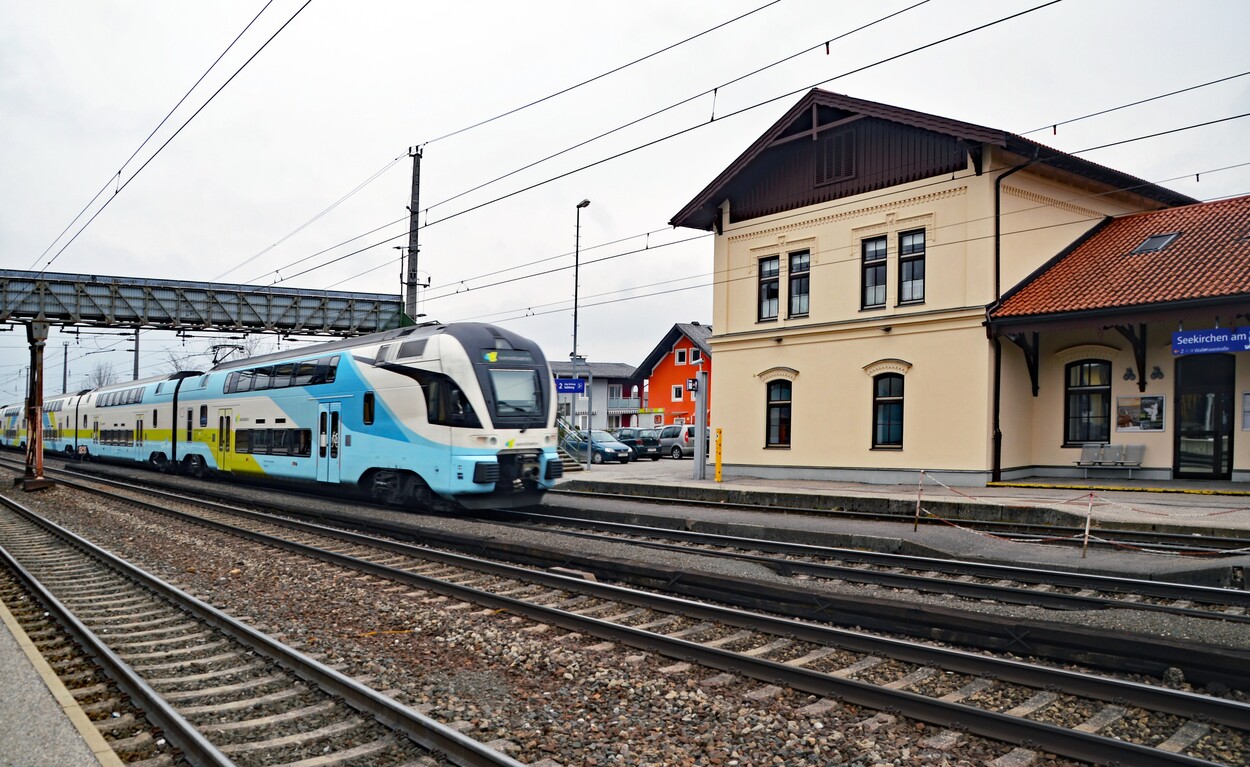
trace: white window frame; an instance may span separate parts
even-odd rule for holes
[[[684,386],[680,384],[672,385],[670,394],[671,401],[678,402],[683,400],[684,396]]]
[[[674,365],[687,365],[687,350],[684,348],[674,350]]]

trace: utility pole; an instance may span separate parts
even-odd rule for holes
[[[68,341],[63,342],[63,371],[62,394],[67,393],[68,361]]]
[[[134,351],[133,374],[133,380],[138,380],[139,376],[139,354],[140,350],[139,343],[139,335],[140,331],[137,327],[135,330],[135,337],[134,341],[135,345]]]
[[[421,147],[410,147],[409,154],[413,159],[413,170],[410,207],[410,226],[407,253],[407,273],[404,281],[405,297],[405,312],[409,318],[415,321],[417,317],[418,261],[419,246],[418,242],[420,166],[422,157]]]

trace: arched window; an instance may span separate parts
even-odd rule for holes
[[[767,383],[766,447],[789,447],[791,443],[791,382],[787,380],[775,380]]]
[[[1065,369],[1065,425],[1064,444],[1104,443],[1109,441],[1111,417],[1111,365],[1107,360],[1085,359],[1068,364]]]
[[[872,444],[873,448],[901,448],[903,444],[903,401],[904,388],[902,375],[895,373],[884,373],[874,377],[873,414],[873,431]]]

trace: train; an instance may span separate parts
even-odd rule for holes
[[[396,506],[476,509],[509,508],[536,503],[564,472],[558,455],[554,382],[548,363],[537,343],[505,329],[485,323],[423,324],[218,364],[208,371],[182,372],[48,397],[43,406],[44,451],[82,459],[129,463],[198,477],[229,476],[316,488],[338,488]],[[0,445],[25,448],[26,420],[21,403],[0,408]]]

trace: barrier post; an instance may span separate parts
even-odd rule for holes
[[[1092,506],[1094,494],[1090,493],[1088,496],[1087,509],[1087,515],[1084,533],[1084,540],[1082,550],[1082,558],[1086,558],[1089,540],[1090,530],[1092,515]]]
[[[918,487],[916,507],[913,528],[913,532],[918,531],[918,523],[920,518],[922,497],[923,483],[925,474],[925,470],[921,470],[918,482]]]

